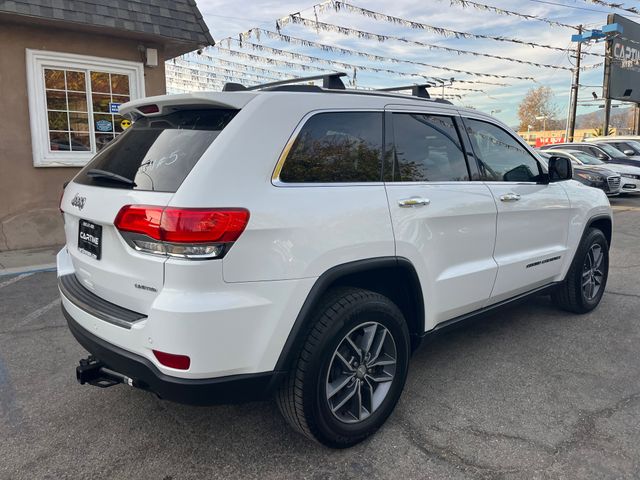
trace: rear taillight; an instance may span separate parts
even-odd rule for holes
[[[221,258],[244,231],[249,219],[249,211],[241,208],[219,208],[213,209],[162,207],[141,205],[127,205],[120,210],[114,223],[125,239],[136,250],[155,254],[188,258]]]

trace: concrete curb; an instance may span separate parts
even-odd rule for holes
[[[0,269],[0,277],[14,275],[29,273],[35,273],[56,271],[56,265],[54,262],[49,264],[45,264],[35,265],[16,267],[12,268]]]

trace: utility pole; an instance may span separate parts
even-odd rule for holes
[[[578,42],[576,49],[576,65],[573,74],[573,78],[571,88],[568,128],[568,135],[567,142],[574,142],[575,127],[577,111],[577,107],[579,92],[580,71],[581,63],[581,58],[582,42]],[[582,36],[583,29],[583,25],[578,25],[578,34]]]
[[[611,70],[611,61],[605,61],[603,92],[605,102],[604,105],[604,113],[603,136],[608,136],[610,122],[611,112],[610,84]],[[608,59],[613,58],[613,51],[612,47],[613,43],[611,40],[607,40],[606,45],[605,54]]]

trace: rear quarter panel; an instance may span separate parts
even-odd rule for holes
[[[268,281],[316,277],[335,265],[366,258],[394,255],[394,241],[384,183],[358,184],[310,184],[306,185],[274,184],[272,177],[277,161],[298,125],[307,114],[314,111],[342,109],[359,110],[383,110],[383,99],[379,107],[363,96],[274,93],[259,96],[247,104],[224,130],[189,175],[171,201],[172,205],[184,207],[244,207],[250,211],[250,219],[246,229],[223,260],[223,273],[225,282]]]

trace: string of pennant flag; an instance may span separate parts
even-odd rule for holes
[[[327,72],[336,70],[327,69],[305,63],[292,62],[271,57],[253,54],[242,51],[222,47],[220,43],[215,47],[215,51],[207,50],[198,56],[203,60],[211,62],[226,62],[228,61],[219,59],[214,53],[218,52],[250,62],[254,62],[304,71],[321,70]],[[442,83],[443,79],[422,74],[405,72],[368,66],[356,66],[354,71],[351,75],[352,78],[358,69],[378,73],[386,73],[397,76],[418,79],[423,81],[430,79]],[[509,86],[509,84],[494,82],[487,82],[476,80],[456,79],[454,83],[499,86]],[[342,67],[351,69],[354,66],[350,64],[342,64]],[[330,63],[331,61],[323,59],[319,59]],[[477,93],[485,93],[481,89]],[[463,91],[471,91],[469,88]],[[266,46],[266,51],[270,48]]]
[[[342,62],[334,60],[330,60],[289,51],[250,42],[241,34],[239,40],[231,39],[236,42],[241,46],[248,46],[255,50],[267,52],[274,54],[307,61],[318,62],[342,68],[348,68],[355,67],[361,70],[369,70],[371,67]],[[528,80],[535,81],[533,77],[478,72],[465,70],[420,62],[413,62],[416,64],[434,69],[455,73],[461,73],[473,76],[503,79]],[[377,71],[384,71],[389,74],[389,71],[384,69],[378,69]]]
[[[571,67],[539,63],[515,58],[472,51],[432,44],[408,39],[391,35],[384,35],[332,24],[296,17],[295,22],[302,22],[306,26],[312,26],[317,29],[334,32],[349,36],[356,36],[360,38],[375,40],[381,42],[390,40],[422,47],[432,50],[445,51],[451,53],[496,59],[543,68],[572,71]],[[255,34],[258,41],[260,32],[271,38],[279,39],[288,43],[293,43],[305,46],[318,48],[335,53],[363,56],[371,60],[401,62],[401,60],[393,58],[380,56],[343,48],[331,46],[324,44],[290,36],[260,28],[255,28],[240,34],[240,40],[248,39]],[[419,62],[408,62],[433,68],[443,68]]]
[[[332,7],[338,11],[347,11],[351,13],[355,13],[372,19],[406,27],[430,32],[443,37],[451,37],[459,39],[481,39],[518,44],[538,48],[543,48],[557,51],[572,52],[570,49],[513,38],[508,37],[466,32],[439,27],[394,16],[368,9],[356,6],[349,3],[335,0],[329,0],[315,5],[313,8],[322,13]],[[280,29],[290,23],[295,23],[302,24],[311,28],[316,28],[314,24],[314,20],[304,19],[299,12],[281,18],[276,21],[276,30],[280,31]],[[590,55],[601,56],[601,54],[595,53],[584,53]]]
[[[321,21],[318,16],[330,10],[357,14],[379,21],[428,32],[446,38],[491,40],[568,53],[574,53],[572,49],[509,37],[460,31],[431,25],[356,6],[342,0],[326,0],[304,10],[313,10],[313,19],[305,17],[299,12],[282,17],[275,22],[275,31],[264,28],[253,28],[234,37],[225,39],[196,57],[190,54],[180,57],[188,63],[176,62],[171,75],[183,74],[202,81],[213,81],[218,72],[220,78],[234,78],[245,83],[258,83],[262,80],[274,81],[292,76],[291,71],[316,71],[325,72],[343,70],[349,71],[351,85],[355,86],[358,71],[379,73],[434,82],[444,85],[445,80],[428,72],[410,72],[379,66],[380,63],[408,65],[456,74],[455,83],[497,86],[511,85],[497,80],[512,80],[536,82],[535,76],[474,71],[445,65],[438,65],[410,59],[381,55],[319,42],[282,32],[291,23],[319,32],[323,31],[380,42],[394,41],[430,50],[441,51],[451,54],[486,58],[540,68],[571,72],[576,70],[570,66],[538,62],[503,55],[463,49],[368,31]],[[577,27],[542,16],[526,14],[470,0],[449,0],[451,6],[484,10],[495,14],[513,16],[527,20],[543,22],[554,27],[576,29]],[[373,65],[356,63],[321,57],[261,44],[263,35],[268,39],[346,56],[355,56],[377,63]],[[450,90],[488,94],[483,89],[447,86]],[[611,8],[622,4],[612,4],[603,0],[584,0],[588,2],[606,4]],[[603,66],[601,62],[593,65],[582,66],[580,70],[590,70]],[[600,53],[583,51],[583,55],[605,57]],[[196,77],[199,70],[205,73],[204,77]]]

